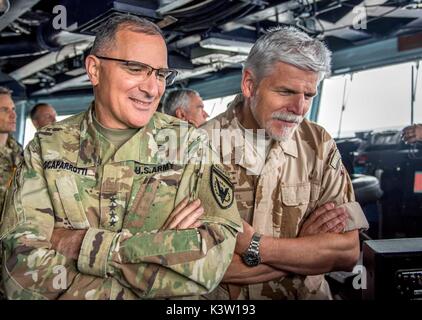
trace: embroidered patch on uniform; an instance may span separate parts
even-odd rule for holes
[[[52,161],[44,161],[43,165],[43,169],[46,170],[52,169],[57,170],[66,170],[71,171],[75,173],[83,175],[87,175],[88,170],[86,169],[88,168],[80,168],[73,165],[67,162],[60,160],[54,160]]]
[[[166,163],[168,164],[156,165],[139,165],[135,167],[135,173],[139,175],[150,174],[158,173],[166,171],[171,170],[175,167],[174,166],[172,163]]]
[[[234,190],[233,185],[230,181],[226,174],[221,168],[216,165],[212,165],[211,170],[210,180],[212,193],[218,204],[222,209],[226,209],[232,206],[234,198]]]
[[[336,170],[337,170],[341,159],[341,156],[338,150],[336,150],[330,162],[330,166]]]

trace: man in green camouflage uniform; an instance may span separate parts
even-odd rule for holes
[[[7,188],[9,185],[15,169],[22,157],[22,147],[14,138],[14,137],[10,134],[16,130],[16,118],[15,107],[10,90],[4,87],[0,87],[0,213],[3,206],[4,198]]]
[[[90,55],[86,58],[86,69],[94,88],[95,100],[89,110],[59,123],[42,128],[25,150],[23,165],[18,170],[12,186],[13,191],[7,202],[1,234],[5,253],[3,268],[6,293],[9,299],[126,299],[178,297],[199,295],[213,290],[221,280],[232,258],[237,231],[241,230],[241,222],[233,197],[233,189],[223,168],[219,164],[207,162],[208,144],[205,136],[178,119],[155,112],[166,85],[171,83],[174,72],[167,68],[167,53],[164,40],[157,26],[145,20],[132,17],[117,17],[108,21],[97,36]]]
[[[323,273],[335,270],[351,270],[356,264],[359,254],[359,241],[358,230],[368,228],[364,214],[355,199],[350,179],[341,162],[341,158],[334,141],[323,128],[303,118],[308,111],[319,82],[330,69],[330,53],[323,44],[294,28],[281,28],[270,31],[256,42],[246,61],[241,84],[242,92],[230,105],[227,111],[207,123],[203,128],[208,131],[214,148],[232,175],[238,209],[244,221],[244,232],[238,235],[234,258],[220,286],[207,298],[230,299],[331,299],[331,294]]]
[[[22,147],[13,137],[10,133],[16,131],[16,119],[15,106],[12,97],[12,93],[8,88],[0,87],[0,226],[2,221],[1,216],[6,191],[12,179],[15,170],[22,157]],[[3,300],[3,288],[1,278],[0,279],[0,300]],[[2,258],[1,251],[1,245],[0,248],[0,263]]]

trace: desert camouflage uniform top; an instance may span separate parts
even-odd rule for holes
[[[226,169],[230,171],[235,188],[235,196],[241,217],[253,226],[257,232],[274,237],[287,238],[297,237],[301,226],[311,212],[318,207],[331,201],[346,208],[349,215],[346,230],[368,228],[368,224],[359,204],[355,201],[354,194],[350,179],[343,167],[339,153],[333,140],[323,128],[305,119],[289,141],[282,143],[273,141],[267,156],[256,155],[256,150],[245,137],[245,130],[240,127],[236,117],[236,109],[242,107],[243,99],[240,94],[234,100],[226,112],[205,124],[204,128],[212,138],[212,129],[217,129],[214,134],[222,139],[212,140],[213,147],[220,154]],[[332,297],[323,275],[307,276],[292,275],[264,283],[242,287],[223,284],[209,296],[216,298],[230,298],[269,299],[328,299]],[[230,152],[224,151],[224,141],[231,138],[235,141]],[[237,159],[234,148],[239,145]]]
[[[205,136],[178,119],[155,112],[150,122],[117,150],[92,125],[92,106],[88,111],[42,129],[25,150],[23,165],[19,167],[12,186],[14,194],[6,199],[4,222],[1,231],[5,256],[3,268],[6,293],[9,299],[123,299],[156,298],[197,295],[213,290],[217,286],[230,262],[233,253],[237,231],[241,229],[241,220],[233,199],[233,189],[221,165],[205,163],[203,156],[209,149]],[[205,210],[202,227],[183,230],[162,230],[163,225],[175,206],[187,195],[193,200],[199,197]],[[50,239],[54,228],[87,229],[78,259],[74,261],[51,249]]]
[[[5,146],[0,146],[0,214],[2,208],[5,195],[7,188],[11,181],[14,172],[17,165],[22,158],[22,148],[20,144],[14,139],[12,135],[9,135]]]

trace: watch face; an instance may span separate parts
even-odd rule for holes
[[[246,265],[251,266],[256,266],[260,263],[260,259],[258,255],[259,254],[257,254],[253,252],[248,252],[243,255],[243,259]]]

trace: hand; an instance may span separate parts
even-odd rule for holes
[[[299,233],[299,237],[309,236],[324,233],[338,233],[343,232],[346,226],[346,222],[348,218],[345,208],[341,207],[335,207],[334,203],[327,203],[314,211],[310,215],[305,221],[301,228]]]
[[[65,256],[69,259],[78,260],[80,249],[87,230],[75,230],[60,228],[56,228],[58,229],[54,229],[52,234],[51,239],[52,248]]]
[[[183,229],[196,228],[200,227],[202,224],[202,222],[198,220],[200,219],[204,212],[200,199],[198,199],[190,203],[188,202],[188,198],[186,197],[178,204],[167,219],[161,230],[174,229]]]
[[[414,125],[404,128],[402,134],[402,139],[407,143],[413,143],[418,141],[422,141],[422,124],[414,124]]]
[[[252,237],[255,232],[254,228],[249,224],[243,220],[242,219],[243,227],[243,231],[241,234],[240,231],[237,235],[236,245],[235,249],[235,253],[241,255],[246,251],[250,244]]]

